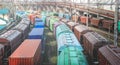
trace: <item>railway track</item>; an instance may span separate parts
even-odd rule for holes
[[[45,27],[45,31],[46,41],[45,49],[45,53],[43,57],[42,65],[57,65],[57,44],[55,43],[57,43],[55,39],[55,37],[54,37],[52,32],[50,32],[49,28]]]

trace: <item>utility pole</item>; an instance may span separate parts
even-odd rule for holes
[[[91,1],[88,0],[87,7],[88,8],[87,13],[86,24],[87,28],[88,27],[89,15],[89,2]]]
[[[57,14],[57,0],[55,0],[55,10]]]
[[[70,15],[72,18],[72,1],[70,1]]]
[[[97,0],[97,9],[101,8],[100,7],[99,2],[99,0]],[[99,13],[97,13],[97,18],[99,18]]]
[[[75,10],[74,14],[75,16],[75,23],[77,23],[77,19],[76,21],[77,17],[77,13],[76,8],[75,0],[73,0],[74,6],[75,6]]]
[[[118,33],[117,28],[118,24],[118,20],[119,16],[118,18],[119,14],[119,0],[116,0],[115,3],[115,7],[114,20],[114,45],[117,46],[118,42]]]

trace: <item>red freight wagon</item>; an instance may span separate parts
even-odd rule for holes
[[[72,15],[72,21],[77,22],[78,22],[78,20],[79,16],[77,15]]]
[[[108,44],[108,40],[102,36],[95,32],[87,32],[87,33],[83,35],[83,45],[86,53],[87,53],[91,60],[95,60],[96,61],[97,60],[97,56],[98,52],[97,52],[99,48],[103,46]]]
[[[86,24],[87,18],[86,16],[80,16],[80,23]]]
[[[109,29],[112,30],[114,29],[114,22],[111,20],[103,20],[102,22],[103,26],[102,27],[109,30]]]
[[[107,45],[99,49],[98,56],[99,61],[99,65],[120,65],[120,48],[113,45]]]
[[[35,14],[31,14],[30,13],[29,18],[31,22],[31,24],[34,24],[35,23],[35,19],[36,15]]]
[[[74,27],[74,33],[78,40],[82,43],[82,38],[83,34],[88,33],[86,32],[91,32],[93,30],[89,30],[88,27],[84,26],[86,25],[80,25],[80,24]]]
[[[90,19],[91,25],[98,27],[99,27],[102,21],[102,19],[94,18],[92,18]]]
[[[38,65],[40,62],[40,58],[41,52],[40,47],[41,49],[40,45],[41,47],[41,40],[39,39],[29,39],[31,40],[27,39],[14,51],[16,52],[13,52],[9,58],[9,65]]]
[[[66,23],[70,21],[64,18],[63,17],[60,21]]]
[[[80,25],[78,23],[72,22],[68,22],[67,24],[69,28],[73,31],[74,31],[74,27],[77,25]]]

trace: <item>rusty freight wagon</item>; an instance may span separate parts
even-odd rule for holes
[[[101,26],[102,20],[104,19],[96,18],[91,18],[90,21],[91,25],[98,27]]]
[[[79,16],[77,15],[72,15],[72,20],[73,22],[77,22],[78,24],[78,20]]]
[[[99,48],[103,46],[108,44],[108,40],[102,36],[95,32],[87,32],[87,33],[83,35],[83,45],[86,53],[86,55],[87,53],[91,60],[97,61],[95,60],[97,60],[98,50]]]
[[[99,61],[99,65],[120,65],[120,48],[113,45],[107,45],[99,49],[98,57]]]
[[[23,41],[26,37],[27,39],[28,34],[30,30],[29,25],[24,24],[20,23],[11,29],[16,30],[17,30],[21,32],[22,34],[22,39]]]
[[[80,23],[85,24],[86,24],[88,17],[84,16],[80,16]]]
[[[74,27],[80,24],[70,21],[72,22],[68,22],[67,24],[70,29],[74,32]]]
[[[29,17],[31,24],[34,24],[35,23],[35,19],[36,15],[34,14],[30,14]]]
[[[63,17],[60,21],[65,23],[65,24],[70,21],[64,18]]]
[[[22,41],[22,33],[16,30],[10,30],[5,33],[1,35],[0,36],[0,44],[4,45],[4,53],[5,53],[4,57],[8,57],[20,44]]]
[[[88,33],[86,32],[91,32],[93,30],[89,30],[86,26],[82,25],[78,25],[74,27],[74,33],[78,40],[82,43],[82,38],[83,34]]]
[[[41,40],[39,39],[27,39],[14,51],[16,52],[13,52],[9,58],[9,65],[38,65],[40,62],[40,57],[41,53],[40,55],[41,52],[40,47],[41,49],[40,45],[41,47]]]
[[[110,20],[103,20],[102,22],[102,26],[104,29],[111,30],[113,31],[114,29],[114,21]]]

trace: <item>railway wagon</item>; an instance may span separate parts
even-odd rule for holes
[[[44,23],[45,23],[47,15],[47,12],[46,11],[42,11],[41,14],[41,18]]]
[[[56,12],[50,12],[49,11],[48,16],[54,16],[55,13],[56,15]]]
[[[59,37],[60,34],[67,32],[72,33],[72,31],[66,26],[68,25],[62,24],[58,26],[57,25],[56,32],[56,38]]]
[[[29,31],[30,31],[29,26],[29,25],[24,24],[20,23],[11,29],[16,30],[17,30],[21,32],[22,34],[22,39],[23,41],[26,37],[27,38]]]
[[[34,25],[36,16],[35,14],[31,14],[28,16],[32,25],[33,23]]]
[[[99,65],[119,65],[120,63],[120,54],[119,56],[120,52],[119,53],[120,49],[120,48],[116,46],[112,45],[107,45],[105,46],[104,46],[100,48],[98,53]]]
[[[10,55],[9,60],[9,65],[37,65],[40,63],[41,53],[41,49],[40,51],[41,46],[40,48],[41,44],[41,40],[39,39],[26,39],[14,52]]]
[[[61,18],[63,18],[64,14],[63,13],[59,13],[58,16]]]
[[[52,17],[50,20],[50,22],[49,27],[52,32],[53,30],[53,25],[54,23],[59,21],[61,19],[58,17]]]
[[[61,22],[64,22],[65,24],[70,21],[64,18],[63,19],[62,17]]]
[[[87,18],[86,16],[80,16],[80,23],[86,24]]]
[[[120,19],[118,22],[118,32],[120,35]]]
[[[57,64],[58,65],[88,65],[88,63],[85,56],[84,55],[82,51],[77,48],[72,46],[73,47],[69,47],[69,46],[65,48],[58,57]]]
[[[83,43],[84,49],[86,53],[87,55],[88,53],[88,57],[89,56],[91,60],[95,61],[99,60],[97,59],[98,57],[97,58],[98,55],[98,49],[103,46],[108,44],[108,40],[102,36],[95,32],[87,32],[87,33],[83,35]]]
[[[41,18],[35,18],[35,22],[43,22]]]
[[[44,28],[45,26],[44,22],[35,22],[34,27],[35,28]]]
[[[82,52],[83,50],[83,48],[82,47],[75,36],[74,33],[68,32],[64,32],[66,33],[61,33],[57,39],[57,43],[58,47],[57,45],[58,49],[58,54],[60,54],[63,49],[64,51],[64,48],[68,47],[66,46],[71,46],[79,48]]]
[[[63,22],[59,21],[60,22],[56,22],[52,25],[54,25],[54,30],[53,31],[55,37],[56,34],[56,30],[57,26],[62,25],[60,24],[65,24]]]
[[[72,19],[71,18],[70,14],[66,14],[68,13],[64,14],[64,18],[68,20]]]
[[[53,15],[54,16],[58,16],[59,14],[55,12]]]
[[[30,19],[26,18],[21,18],[23,19],[19,22],[27,25],[29,25],[30,28]]]
[[[16,19],[17,21],[21,21],[21,19],[27,14],[23,11],[17,11],[15,15],[16,15]]]
[[[30,30],[30,23],[31,23],[29,18],[22,18],[22,19],[19,24],[24,24],[28,26],[29,28],[29,32]]]
[[[29,34],[28,35],[28,39],[43,39],[44,37],[44,28],[33,28]]]
[[[80,24],[70,21],[72,22],[68,22],[67,24],[70,29],[74,32],[74,27]]]
[[[0,45],[1,43],[4,47],[4,55],[5,53],[4,58],[6,58],[19,46],[22,41],[22,33],[16,30],[10,30],[4,33],[5,34],[0,35]]]
[[[16,19],[17,21],[21,21],[22,19],[23,18],[18,15],[16,15]]]
[[[4,57],[4,45],[0,44],[0,65],[2,65],[3,62],[2,61]]]
[[[77,15],[72,15],[72,21],[78,23],[78,19],[80,17]]]
[[[89,30],[88,27],[87,27],[83,25],[80,25],[80,24],[74,27],[74,33],[78,40],[79,41],[80,41],[82,45],[83,34],[87,33],[88,32],[92,32],[92,30]]]
[[[41,47],[42,45],[41,49],[43,55],[45,51],[45,43],[46,39],[44,33],[44,28],[33,28],[32,30],[28,35],[28,39],[41,39]]]
[[[44,23],[46,22],[46,18],[47,16],[46,15],[42,15],[42,17],[41,18]]]
[[[91,18],[90,20],[90,24],[94,26],[99,27],[102,25],[102,20],[104,19],[96,18]]]
[[[112,30],[113,32],[114,28],[114,21],[110,20],[103,20],[102,23],[102,27],[105,29]]]
[[[99,9],[100,10],[99,13],[103,15],[107,15],[106,16],[114,18],[114,12],[109,10]]]

